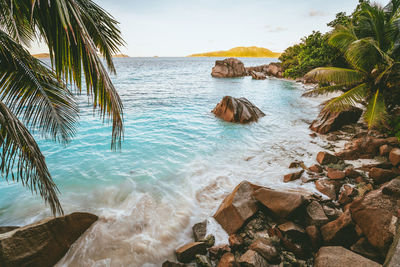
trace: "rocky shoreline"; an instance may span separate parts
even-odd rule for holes
[[[282,176],[284,182],[289,182],[299,179],[304,183],[314,183],[320,194],[305,194],[297,192],[282,192],[243,181],[225,198],[213,217],[230,236],[225,245],[214,245],[214,235],[207,235],[207,221],[195,224],[192,229],[194,242],[186,244],[176,249],[177,262],[165,261],[162,267],[193,266],[207,267],[246,266],[256,267],[267,266],[381,266],[400,266],[400,231],[398,219],[400,214],[400,144],[398,139],[367,128],[365,124],[358,122],[363,110],[353,108],[346,111],[335,113],[323,111],[310,126],[312,137],[327,139],[328,146],[316,155],[316,163],[308,167],[299,159],[287,166],[294,171]],[[255,79],[263,73],[267,76],[269,65],[245,68],[237,60],[229,59],[217,62],[213,70],[213,77],[234,77],[250,75]],[[361,162],[370,159],[369,164]],[[228,113],[237,114],[231,109]]]

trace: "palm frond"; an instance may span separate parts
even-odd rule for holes
[[[3,177],[7,180],[12,180],[17,182],[21,181],[23,185],[42,197],[49,206],[54,215],[63,213],[62,209],[57,196],[58,190],[50,175],[45,162],[45,159],[33,137],[25,127],[4,103],[0,101],[0,145],[1,161],[0,170]]]
[[[343,90],[343,89],[347,86],[342,84],[340,85],[335,85],[331,86],[319,87],[312,89],[302,94],[303,97],[311,97],[321,95],[327,95],[327,94]]]
[[[351,43],[357,40],[357,36],[355,34],[353,30],[350,26],[348,27],[342,26],[338,26],[332,33],[329,38],[329,44],[343,52],[347,50],[347,49]]]
[[[351,89],[337,97],[328,102],[325,106],[324,109],[328,109],[332,111],[340,111],[345,110],[352,106],[354,106],[358,103],[362,101],[366,95],[368,89],[368,85],[365,83],[363,83]]]
[[[376,42],[371,38],[364,38],[359,40],[352,42],[347,49],[345,53],[345,58],[355,69],[366,73],[370,73],[379,62],[381,62],[383,57],[382,52],[379,48]]]
[[[86,0],[87,4],[81,5],[82,1],[72,0],[56,0],[51,2],[45,1],[36,1],[34,10],[32,16],[34,24],[49,47],[50,56],[57,76],[67,81],[73,82],[80,93],[82,90],[83,73],[85,78],[87,94],[91,96],[93,103],[95,109],[99,107],[99,114],[103,118],[112,120],[112,140],[111,145],[112,149],[120,146],[123,133],[123,121],[122,102],[110,78],[97,53],[99,49],[106,57],[108,62],[112,62],[110,57],[117,48],[116,47],[121,41],[120,33],[115,26],[115,20],[96,5],[89,0]],[[112,64],[109,68],[113,69]],[[106,40],[109,38],[113,40]]]
[[[363,82],[364,78],[364,74],[358,71],[350,69],[331,67],[320,67],[322,68],[317,68],[307,73],[306,77],[317,81],[323,83],[333,83],[343,85],[352,85]]]
[[[75,125],[78,115],[78,110],[77,105],[70,91],[66,89],[65,85],[56,79],[52,71],[48,69],[37,59],[33,57],[20,45],[16,43],[6,34],[0,29],[0,100],[7,104],[15,115],[21,118],[25,124],[29,126],[31,130],[36,131],[37,130],[45,136],[50,136],[55,140],[62,142],[68,142],[75,133]]]
[[[378,89],[375,94],[368,101],[368,103],[366,111],[364,117],[370,128],[378,125],[384,121],[387,113],[386,114],[386,109],[384,99],[382,94],[381,94]]]

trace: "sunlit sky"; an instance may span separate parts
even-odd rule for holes
[[[265,47],[277,52],[282,52],[287,47],[300,41],[301,37],[309,34],[314,30],[325,32],[329,30],[327,23],[334,19],[336,13],[343,11],[351,14],[359,0],[200,0],[94,0],[101,6],[108,11],[119,21],[123,37],[126,42],[126,46],[121,48],[122,53],[132,56],[184,56],[195,53],[230,49],[237,46],[256,46]],[[40,44],[33,44],[30,49],[32,53],[47,52],[46,47]],[[377,0],[381,4],[386,4],[388,0]]]

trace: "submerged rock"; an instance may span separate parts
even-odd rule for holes
[[[217,60],[215,63],[215,67],[213,67],[211,75],[216,78],[222,78],[241,77],[246,76],[246,70],[243,63],[239,60],[235,58],[226,58],[228,59],[221,60]]]
[[[207,222],[205,219],[205,221],[195,224],[192,228],[193,235],[194,239],[196,242],[202,240],[200,239],[204,239],[206,236],[207,226]]]
[[[212,111],[216,116],[228,122],[241,123],[243,124],[251,122],[256,122],[260,118],[266,115],[258,108],[250,102],[245,98],[236,98],[229,96],[225,96],[216,106]]]
[[[328,246],[326,247],[321,247],[316,255],[314,263],[314,267],[342,267],[347,266],[368,267],[377,267],[382,266],[375,262],[353,252],[342,247],[338,246]]]
[[[233,191],[233,192],[224,199],[214,216],[216,220],[228,234],[232,234],[236,232],[243,225],[246,220],[255,214],[258,209],[256,202],[252,195],[254,191],[258,189],[259,187],[250,183],[246,181],[242,181]]]
[[[266,75],[265,74],[261,72],[251,71],[250,73],[253,79],[259,80],[263,80],[266,79]]]
[[[1,234],[0,235],[0,266],[52,266],[58,262],[65,254],[73,243],[99,218],[95,215],[86,213],[72,213],[72,214],[60,217],[45,219],[35,223]]]
[[[329,132],[339,130],[342,126],[354,123],[358,121],[362,113],[362,109],[354,107],[349,108],[351,109],[339,112],[332,112],[328,110],[322,110],[319,115],[317,119],[312,122],[310,129],[321,134],[325,134]]]

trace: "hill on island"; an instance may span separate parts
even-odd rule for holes
[[[277,58],[282,54],[274,52],[273,53],[270,49],[259,47],[253,46],[251,47],[236,47],[226,51],[219,51],[203,53],[189,55],[189,57],[258,57],[273,58]]]

